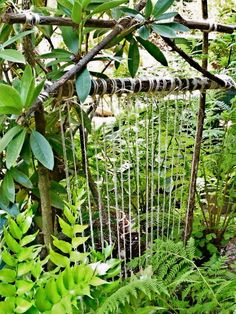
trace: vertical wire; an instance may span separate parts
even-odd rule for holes
[[[87,150],[86,139],[84,122],[84,118],[83,113],[81,113],[81,117],[82,135],[82,142],[84,153],[85,170],[86,184],[87,193],[88,205],[89,217],[90,231],[92,246],[93,250],[95,247],[94,239],[93,220],[92,211],[91,200],[89,182],[88,171],[88,167]]]
[[[104,208],[102,208],[101,191],[100,184],[100,180],[101,180],[99,175],[100,171],[99,172],[98,155],[98,139],[95,139],[94,150],[95,148],[95,158],[97,177],[97,184],[98,198],[99,216],[100,228],[100,232],[102,251],[104,248],[104,242],[103,225],[103,212]],[[94,122],[94,129],[95,127],[95,120]]]
[[[169,119],[169,111],[167,102],[164,98],[164,103],[166,112],[166,116],[165,131],[166,131],[165,136],[165,147],[163,163],[164,170],[163,175],[164,179],[163,190],[163,202],[162,207],[163,205],[162,215],[163,213],[162,222],[162,240],[164,237],[165,219],[165,215],[166,197],[166,179],[167,169],[166,161],[167,163],[168,145],[169,145],[168,141]]]
[[[183,155],[184,157],[183,161],[184,175],[182,177],[181,195],[180,202],[181,205],[180,210],[184,202],[183,198],[185,190],[184,187],[185,187],[186,171],[185,169],[187,153],[187,145],[185,144]],[[179,218],[178,228],[178,232],[180,235],[181,229],[181,215]],[[185,108],[187,108],[187,98],[185,93],[184,96],[184,103],[186,104]],[[189,123],[187,123],[186,133],[188,136],[189,127],[190,127]],[[191,104],[192,104],[191,98],[191,94],[189,94],[189,104]],[[188,107],[189,109],[190,105]]]
[[[131,169],[131,164],[130,164],[128,170],[128,212],[130,225],[129,230],[129,239],[130,261],[132,258],[132,234],[131,221],[132,217],[131,208],[131,172],[130,167]],[[130,127],[131,129],[130,120],[130,116],[131,108],[128,108],[128,129],[127,135],[128,151],[128,157],[129,163],[131,163],[130,145]]]
[[[125,279],[127,276],[126,260],[127,258],[126,250],[127,252],[126,245],[126,239],[125,220],[125,210],[124,191],[124,185],[123,166],[124,161],[123,156],[123,141],[121,131],[123,129],[122,126],[121,115],[122,117],[122,109],[123,109],[121,105],[121,96],[118,96],[117,101],[118,99],[118,112],[119,110],[118,124],[120,137],[119,142],[119,150],[120,156],[119,154],[120,164],[120,179],[121,199],[121,211],[123,216],[122,221],[122,233],[123,239],[122,237],[123,247],[124,269]]]
[[[78,174],[76,162],[76,152],[75,154],[76,149],[74,139],[73,132],[72,134],[71,120],[70,107],[68,103],[66,103],[67,107],[68,116],[69,128],[70,137],[72,150],[73,164],[74,169],[75,185],[76,190],[75,193],[75,197],[77,197],[79,189],[78,182]],[[82,215],[81,208],[79,205],[78,212],[79,216],[80,224],[83,225],[83,220]],[[83,249],[85,253],[86,247],[85,243],[84,242],[83,245]],[[84,236],[84,232],[82,232],[82,236]]]
[[[61,138],[62,142],[63,156],[65,169],[66,179],[66,187],[68,199],[69,203],[72,204],[72,199],[71,190],[69,174],[68,162],[67,155],[66,147],[65,136],[64,132],[62,119],[61,108],[59,108],[59,116],[60,122]]]
[[[115,147],[115,139],[114,128],[113,126],[111,131],[112,137],[112,150],[113,172],[114,191],[115,193],[115,207],[116,223],[117,241],[118,256],[120,260],[121,258],[121,249],[120,240],[119,221],[119,210],[118,191],[118,186],[117,181],[118,183],[117,174],[116,158]]]
[[[148,242],[149,238],[148,234],[149,224],[149,185],[149,144],[149,105],[146,106],[145,117],[145,128],[146,154],[145,158],[146,160],[145,174],[146,180],[146,203],[145,207],[146,213],[146,250],[148,247]]]
[[[157,222],[156,220],[157,226],[157,233],[158,237],[160,233],[160,198],[161,180],[160,181],[161,173],[161,121],[161,107],[160,109],[161,104],[159,103],[157,104],[158,110],[158,173],[157,192]]]
[[[135,139],[136,159],[136,192],[137,202],[136,200],[137,206],[137,214],[138,234],[138,255],[140,258],[141,254],[141,235],[140,216],[140,161],[139,142],[138,144],[139,138],[139,111],[138,104],[136,101],[134,105],[135,109]]]
[[[174,165],[174,161],[175,145],[176,131],[177,117],[177,113],[178,103],[176,99],[174,101],[175,106],[174,115],[174,126],[173,133],[172,148],[171,165],[170,184],[169,201],[168,216],[167,239],[169,238],[170,232],[170,220],[171,214],[172,196],[173,183]],[[172,211],[172,217],[174,223],[174,218],[175,214],[173,210]],[[173,228],[172,230],[172,238],[173,236]],[[173,226],[173,223],[172,224]]]
[[[105,177],[106,195],[107,210],[108,216],[108,228],[109,240],[109,244],[112,245],[113,243],[112,236],[111,217],[110,197],[109,194],[109,180],[107,162],[107,151],[106,142],[105,127],[103,123],[102,128],[103,147],[103,152],[105,160],[104,161],[105,173]]]
[[[151,98],[150,96],[151,104],[150,102],[151,108],[151,193],[150,197],[151,201],[150,205],[151,215],[150,219],[151,231],[151,245],[153,242],[153,233],[154,225],[153,227],[154,221],[154,164],[155,162],[154,157],[155,159],[154,152],[154,144],[155,146],[154,139],[154,113],[153,108],[154,104],[154,100],[153,95]]]
[[[178,146],[177,155],[177,159],[175,162],[179,170],[177,175],[176,173],[176,184],[174,196],[173,211],[176,211],[177,193],[178,189],[178,185],[180,182],[182,175],[180,169],[182,169],[181,164],[181,148],[183,144],[183,140],[181,134],[182,136],[183,118],[184,106],[181,106],[180,111],[179,113],[178,111],[179,120],[177,121],[181,122],[179,124],[180,126],[178,130],[177,137],[175,141],[176,142]],[[172,240],[174,235],[175,221],[175,215],[173,216],[172,229]],[[178,231],[178,224],[181,216],[181,212],[179,210],[178,214],[177,229]],[[179,94],[177,92],[176,97],[176,101],[179,105],[180,100],[179,98]],[[179,234],[179,232],[176,233]]]

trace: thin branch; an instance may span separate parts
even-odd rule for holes
[[[173,51],[177,52],[180,56],[194,68],[201,73],[206,77],[213,81],[214,81],[223,87],[225,84],[223,80],[216,76],[211,73],[205,69],[201,66],[196,61],[186,54],[183,50],[176,46],[176,44],[171,39],[164,37],[161,38],[171,47]]]
[[[212,23],[205,21],[187,20],[178,14],[174,19],[174,21],[180,23],[184,25],[190,29],[197,29],[202,31],[215,32],[232,33],[236,30],[236,26],[232,25],[217,23]],[[37,24],[36,24],[35,20],[33,24],[38,25],[46,25],[65,26],[69,26],[78,29],[79,25],[75,23],[69,18],[53,16],[47,16],[39,15],[40,18]],[[111,19],[112,20],[98,19],[88,19],[85,23],[85,27],[98,28],[107,28],[107,29],[115,27],[118,21]],[[25,14],[21,13],[22,14],[10,13],[5,13],[0,18],[0,22],[7,24],[25,24],[27,19]]]
[[[236,29],[236,25],[230,25],[218,23],[211,23],[207,21],[188,20],[184,19],[181,15],[178,14],[174,19],[174,21],[184,25],[190,29],[197,29],[202,31],[213,32],[233,33]]]
[[[134,25],[138,28],[142,25],[142,22],[136,20],[130,17],[123,17],[120,21],[108,35],[96,46],[88,53],[74,66],[68,71],[59,79],[52,84],[52,85],[47,87],[46,89],[28,111],[25,116],[27,118],[34,112],[38,109],[40,105],[62,86],[70,79],[83,70],[90,61],[115,37],[119,34],[125,29],[129,29],[130,27]]]

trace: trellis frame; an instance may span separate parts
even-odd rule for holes
[[[45,130],[40,124],[40,122],[43,118],[43,102],[55,94],[58,90],[60,88],[64,86],[66,82],[73,78],[75,74],[80,73],[89,62],[115,37],[125,29],[130,28],[133,30],[137,29],[143,25],[143,23],[131,17],[125,17],[118,21],[99,21],[93,20],[87,21],[92,25],[98,27],[98,23],[101,27],[103,22],[109,27],[112,25],[113,29],[103,40],[81,59],[68,71],[58,80],[47,86],[45,90],[41,93],[36,102],[25,115],[20,117],[18,121],[20,123],[27,123],[27,119],[33,114],[35,115],[36,123],[43,134]],[[200,72],[205,75],[206,78],[211,80],[202,84],[197,87],[197,83],[193,80],[186,81],[185,89],[189,85],[193,90],[198,89],[204,90],[212,87],[213,82],[219,84],[212,88],[227,87],[224,79],[218,77],[207,71],[206,67],[201,66],[179,48],[169,38],[162,37],[165,42],[176,52],[181,56],[192,66]],[[27,15],[23,14],[17,16],[9,15],[2,16],[2,22],[11,24],[16,22],[19,23],[24,23],[26,22],[32,25],[43,23],[45,23],[40,25],[59,23],[55,25],[62,25],[66,22],[68,26],[71,26],[71,21],[60,18],[60,20],[56,20],[48,16],[48,20],[33,13]],[[235,30],[235,27],[225,25],[206,22],[195,23],[194,25],[188,21],[182,19],[182,23],[190,28],[200,29],[206,32],[215,31],[219,31],[231,33]],[[121,83],[121,91],[124,85],[125,90],[139,91],[147,92],[151,92],[153,86],[153,89],[158,90],[154,83],[150,83],[150,79],[147,83],[143,82],[141,87],[136,84],[128,82]],[[141,10],[145,5],[147,1],[141,0],[136,7],[137,10]],[[119,89],[119,82],[115,86],[110,82],[106,82],[108,87]],[[100,81],[101,85],[100,89],[103,94],[104,92],[104,81]],[[49,196],[44,193],[44,195],[48,205]],[[170,84],[171,89],[173,80],[170,80],[166,85]],[[48,234],[52,230],[46,230],[43,232]],[[232,84],[229,88],[235,88],[235,84]],[[177,15],[176,21],[181,18]],[[178,85],[174,86],[178,91]],[[198,138],[198,144],[201,139],[202,138]],[[43,173],[46,179],[47,174]],[[179,86],[184,84],[181,82]],[[134,86],[134,90],[130,87]],[[72,26],[75,27],[74,23]]]

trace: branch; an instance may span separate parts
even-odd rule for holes
[[[231,25],[216,23],[212,23],[204,21],[188,20],[185,19],[178,14],[174,19],[174,21],[182,24],[191,29],[196,29],[209,32],[216,31],[214,32],[233,33],[236,29],[236,25]],[[75,23],[69,18],[50,16],[37,15],[39,20],[33,18],[30,24],[35,25],[48,25],[65,26],[69,26],[78,29],[79,25]],[[27,18],[26,14],[6,13],[0,17],[0,22],[7,24],[23,24],[27,23]],[[88,19],[85,23],[85,27],[98,28],[113,28],[117,24],[117,20],[93,19]],[[36,16],[32,12],[32,17]]]
[[[213,81],[214,81],[223,87],[225,86],[225,82],[223,80],[216,76],[211,73],[199,65],[196,61],[186,54],[183,50],[176,46],[174,42],[171,39],[164,37],[161,38],[171,47],[173,51],[177,52],[180,56],[194,68],[201,73],[206,77]]]
[[[211,32],[216,31],[214,32],[233,33],[236,29],[236,25],[231,25],[216,23],[212,23],[207,21],[187,20],[182,17],[178,14],[174,19],[174,21],[184,25],[190,29],[196,29],[204,31]]]
[[[96,46],[88,53],[74,66],[59,79],[52,84],[52,85],[47,87],[45,91],[41,93],[36,102],[32,106],[26,114],[25,117],[28,117],[39,108],[40,105],[62,86],[70,79],[83,70],[86,65],[115,37],[123,31],[123,30],[128,29],[132,26],[136,25],[136,28],[140,27],[143,23],[135,19],[130,17],[123,17],[120,21],[108,35]]]
[[[31,24],[36,25],[51,25],[66,26],[70,26],[76,28],[80,27],[79,26],[79,25],[75,23],[69,18],[68,18],[59,17],[38,15],[38,20],[36,24],[36,19],[32,19],[32,20]],[[27,18],[26,14],[7,13],[7,14],[2,15],[0,18],[1,23],[10,24],[17,24],[15,23],[23,24],[27,23]],[[85,25],[86,27],[103,28],[112,28],[117,24],[117,20],[106,20],[90,19],[86,21]],[[34,15],[36,14],[32,13],[32,17],[36,16]]]

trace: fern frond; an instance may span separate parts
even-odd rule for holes
[[[96,314],[106,314],[110,313],[115,314],[121,306],[123,306],[127,303],[129,303],[131,297],[137,298],[141,293],[142,293],[150,298],[154,294],[159,295],[161,290],[162,294],[165,290],[163,286],[157,280],[149,278],[146,279],[136,279],[132,281],[128,284],[122,287],[105,300],[105,301],[99,309],[98,308]]]

